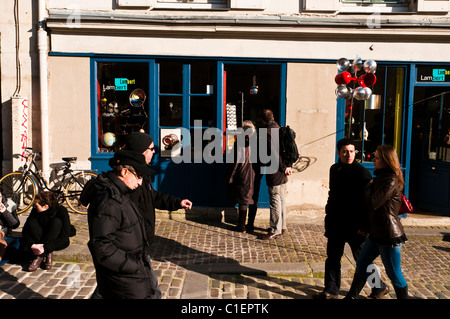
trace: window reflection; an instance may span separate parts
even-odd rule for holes
[[[149,83],[148,63],[120,62],[98,62],[97,67],[97,92],[98,114],[98,152],[114,152],[124,145],[127,134],[141,130],[148,132],[148,91]],[[135,97],[131,92],[142,92]]]
[[[398,154],[401,154],[401,142],[403,126],[404,97],[405,77],[405,69],[401,67],[378,67],[376,75],[378,80],[372,88],[372,97],[368,100],[346,100],[346,128],[345,130],[347,137],[349,130],[348,126],[350,113],[352,114],[352,125],[350,131],[350,137],[355,140],[355,146],[358,151],[356,159],[360,162],[371,162],[377,146],[381,144],[389,144],[394,146]]]

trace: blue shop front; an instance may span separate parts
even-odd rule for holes
[[[287,70],[290,63],[302,63],[306,61],[225,58],[93,56],[91,58],[91,123],[92,130],[91,151],[92,168],[100,171],[109,170],[108,161],[114,151],[121,147],[129,133],[143,130],[152,136],[158,150],[151,164],[156,173],[154,179],[154,189],[191,199],[197,206],[223,206],[234,205],[227,200],[225,178],[226,164],[225,157],[234,139],[233,131],[240,126],[243,120],[252,120],[259,128],[262,124],[260,117],[261,111],[266,108],[273,109],[276,121],[282,126],[286,123],[286,87],[295,83],[287,84]],[[404,172],[406,185],[405,192],[410,198],[416,209],[450,215],[450,85],[450,63],[439,63],[378,61],[377,82],[372,87],[373,94],[370,99],[364,101],[336,98],[336,141],[345,136],[350,136],[356,141],[359,161],[373,172],[372,158],[377,145],[385,143],[393,145],[398,152]],[[214,158],[223,157],[223,161],[207,161],[202,152],[212,143],[218,143],[220,138],[220,148],[213,148]],[[259,207],[268,207],[268,194],[264,176],[259,193]],[[212,137],[205,133],[213,127],[221,133]],[[189,158],[189,161],[181,161],[176,158]]]
[[[283,126],[285,122],[285,111],[286,63],[251,60],[235,60],[168,58],[115,58],[91,57],[91,97],[92,127],[91,156],[92,168],[102,172],[109,169],[108,160],[116,150],[122,147],[128,134],[132,132],[144,131],[152,135],[157,151],[151,164],[155,172],[154,181],[154,188],[163,192],[190,199],[198,206],[223,206],[234,205],[227,200],[225,176],[226,168],[226,157],[234,141],[236,130],[240,127],[243,120],[251,120],[258,126],[262,125],[260,115],[264,108],[271,108],[277,120]],[[268,207],[268,194],[264,176],[261,182],[259,207]],[[221,146],[212,148],[213,161],[205,157],[204,151],[211,143]],[[216,130],[220,133],[209,137],[211,129]]]

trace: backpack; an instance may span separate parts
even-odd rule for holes
[[[296,132],[288,126],[280,127],[279,132],[279,136],[280,154],[282,161],[287,167],[291,167],[298,159],[300,157],[297,146],[295,142]]]

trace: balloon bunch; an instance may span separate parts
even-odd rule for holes
[[[377,64],[374,60],[366,60],[364,63],[360,58],[356,58],[351,65],[349,60],[345,58],[340,58],[337,62],[337,69],[342,73],[336,74],[335,81],[338,86],[335,91],[336,97],[341,98],[350,99],[354,98],[358,100],[368,100],[372,94],[372,90],[368,88],[376,83],[376,77],[374,73],[376,72]],[[366,73],[358,77],[356,73],[363,69]],[[357,88],[348,86],[351,82],[358,83]]]

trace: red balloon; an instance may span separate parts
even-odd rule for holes
[[[361,75],[358,80],[361,84],[361,86],[365,87],[369,87],[374,85],[376,82],[376,76],[372,73],[367,73],[362,75]]]
[[[351,74],[349,72],[345,71],[341,73],[336,75],[335,80],[336,84],[340,85],[349,84],[352,80]]]

